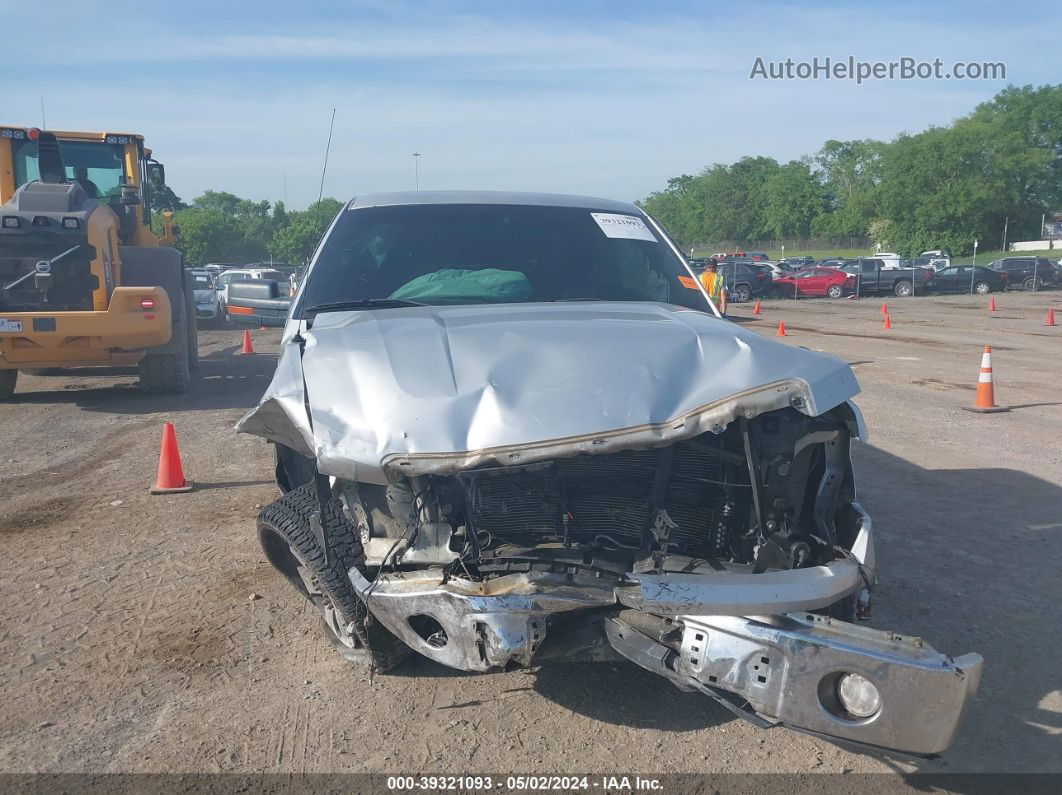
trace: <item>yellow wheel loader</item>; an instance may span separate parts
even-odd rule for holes
[[[137,365],[141,390],[151,393],[177,393],[188,389],[190,368],[198,364],[194,292],[174,243],[172,213],[162,213],[165,232],[161,239],[151,231],[152,198],[165,183],[164,167],[153,159],[141,136],[128,134],[57,132],[0,125],[0,400],[12,398],[19,370],[63,367]]]

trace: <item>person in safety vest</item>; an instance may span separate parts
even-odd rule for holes
[[[717,309],[725,318],[727,307],[727,291],[724,284],[724,275],[718,272],[718,263],[715,257],[709,259],[704,271],[700,274],[699,279],[710,299]]]

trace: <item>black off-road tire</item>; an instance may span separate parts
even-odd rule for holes
[[[190,329],[190,337],[188,341],[189,361],[189,369],[196,369],[199,365],[198,330],[197,322],[193,316],[193,324],[197,324]]]
[[[13,395],[15,390],[19,371],[15,369],[4,369],[0,371],[0,400],[9,400]]]
[[[138,369],[139,383],[141,390],[148,394],[176,394],[185,392],[188,388],[190,380],[190,372],[188,356],[188,349],[184,348],[179,354],[148,354],[139,362]]]
[[[303,596],[313,601],[324,617],[326,608],[334,609],[344,624],[354,623],[356,631],[352,637],[341,639],[323,617],[322,624],[328,640],[348,661],[384,672],[395,667],[411,654],[411,650],[372,616],[354,590],[347,573],[351,567],[363,567],[363,551],[357,532],[347,522],[337,501],[330,498],[320,520],[327,526],[331,549],[327,562],[309,521],[318,509],[316,485],[311,482],[294,489],[261,510],[257,523],[258,538],[269,561]],[[300,565],[312,578],[320,595],[311,594],[299,570]],[[358,630],[367,642],[365,646],[356,640]]]
[[[198,320],[196,314],[196,306],[195,302],[194,291],[186,289],[185,313],[187,333],[187,340],[189,368],[193,369],[197,368],[199,364],[198,343]]]

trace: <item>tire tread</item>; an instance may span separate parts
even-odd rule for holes
[[[350,583],[347,572],[354,567],[361,569],[364,564],[363,550],[356,531],[347,522],[337,501],[331,498],[322,511],[321,521],[327,525],[333,554],[327,561],[310,524],[310,519],[318,509],[316,486],[311,482],[295,488],[261,510],[257,522],[259,538],[269,553],[263,533],[273,532],[282,538],[296,555],[312,572],[345,621],[352,622],[362,631],[367,641],[366,650],[374,667],[380,671],[387,671],[402,662],[412,651],[372,617]],[[302,590],[301,585],[293,581],[297,589]]]

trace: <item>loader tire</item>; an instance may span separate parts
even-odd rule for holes
[[[331,542],[328,562],[310,524],[310,519],[319,509],[315,482],[311,482],[294,489],[261,510],[257,522],[258,537],[268,560],[304,596],[316,605],[321,614],[323,628],[329,641],[347,661],[383,672],[394,668],[410,655],[411,650],[373,617],[352,587],[347,573],[350,568],[363,566],[363,551],[358,535],[345,519],[336,500],[330,498],[321,517]],[[347,632],[344,627],[354,624],[355,632]],[[359,632],[368,642],[363,645],[359,638]]]
[[[148,354],[138,364],[139,383],[141,390],[148,394],[176,394],[185,392],[188,388],[190,377],[188,354],[187,348],[173,354]]]
[[[185,315],[188,337],[187,341],[188,347],[189,369],[196,369],[199,365],[198,336],[198,320],[196,314],[196,310],[194,292],[190,289],[186,291]]]
[[[0,371],[0,400],[8,400],[13,396],[17,382],[18,370],[14,369],[5,369]]]

